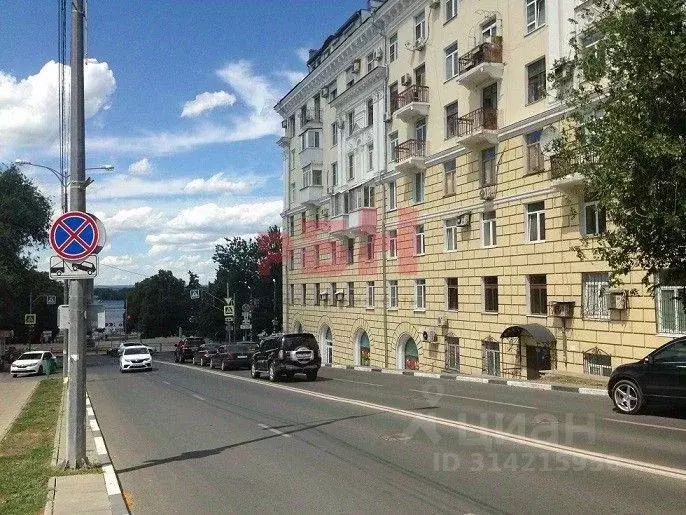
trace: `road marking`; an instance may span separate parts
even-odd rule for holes
[[[95,416],[92,407],[88,406],[87,407],[87,415],[91,417]]]
[[[192,394],[192,398],[193,397],[201,401],[206,401],[206,399],[205,398],[201,396],[196,394]]]
[[[236,375],[231,375],[211,370],[195,369],[210,374],[214,374],[229,380],[235,380],[247,382],[267,388],[275,388],[307,396],[360,407],[436,424],[441,426],[459,429],[504,441],[567,455],[631,470],[663,477],[668,477],[686,482],[686,470],[668,467],[660,465],[568,446],[535,439],[481,426],[420,413],[364,401],[336,396],[264,381],[256,381],[250,378]],[[160,362],[168,366],[185,367],[181,364]]]
[[[375,383],[364,382],[337,378],[331,378],[336,381],[341,381],[351,383],[367,385],[381,387],[385,386],[384,385]]]
[[[258,426],[265,430],[267,430],[276,434],[283,437],[290,438],[291,436],[290,434],[284,433],[267,425],[263,424],[258,424]]]
[[[107,452],[103,437],[99,436],[95,436],[94,439],[96,451],[98,454],[105,455],[107,454]]]
[[[162,379],[162,383],[166,385],[170,385],[170,382],[163,380]]]
[[[121,494],[121,492],[117,478],[112,465],[106,465],[102,467],[104,475],[107,492],[108,496],[111,495]]]
[[[678,428],[670,426],[663,426],[655,424],[643,423],[616,419],[610,418],[603,418],[603,420],[607,421],[620,423],[641,426],[654,428],[668,430],[686,432],[686,428]]]
[[[86,406],[91,406],[91,403],[89,398],[87,395],[86,400]]]
[[[517,404],[498,401],[489,400],[480,398],[469,397],[450,394],[432,392],[432,391],[421,390],[409,389],[409,391],[426,394],[427,396],[432,395],[443,396],[476,401],[509,406],[514,407],[528,409],[537,410],[538,408],[532,406],[522,405]]]
[[[96,419],[92,418],[88,420],[92,431],[100,431],[100,429]]]

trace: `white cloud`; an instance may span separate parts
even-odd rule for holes
[[[248,232],[258,232],[264,230],[270,225],[280,223],[280,213],[283,207],[282,200],[273,200],[252,204],[242,204],[227,206],[220,206],[214,203],[210,203],[189,208],[183,210],[166,225],[174,231],[202,230],[221,231],[225,233]]]
[[[148,230],[160,227],[163,223],[165,219],[161,213],[157,212],[150,206],[144,206],[128,209],[123,209],[118,211],[113,215],[109,217],[101,217],[107,231],[112,233],[126,231]]]
[[[224,91],[218,91],[216,92],[204,92],[196,96],[194,100],[185,102],[182,110],[181,117],[196,117],[203,113],[220,107],[233,105],[236,101],[236,97],[233,95]]]
[[[187,178],[166,179],[154,180],[128,175],[117,174],[113,175],[109,175],[101,179],[97,178],[95,182],[90,186],[88,192],[89,200],[103,200],[133,198],[167,197],[183,194],[183,190],[188,181]]]
[[[309,49],[304,47],[303,47],[296,49],[296,54],[300,60],[304,63],[306,63],[309,59]]]
[[[127,168],[129,172],[135,175],[144,175],[149,174],[152,169],[152,165],[148,158],[144,158],[134,162]]]
[[[20,148],[53,146],[57,141],[59,124],[58,115],[58,63],[49,60],[37,74],[21,79],[0,71],[0,134],[2,134],[3,152],[15,152]],[[116,81],[108,63],[89,60],[84,69],[84,106],[86,118],[90,118],[99,112],[108,108],[110,98],[116,87]],[[64,70],[67,100],[66,112],[69,112],[69,99],[70,67],[66,66]]]
[[[200,178],[190,181],[183,189],[189,193],[198,193],[229,192],[231,193],[244,192],[250,189],[252,185],[250,182],[242,180],[230,180],[224,177],[224,173],[220,172],[207,179]]]
[[[133,265],[134,261],[132,257],[128,255],[117,256],[113,255],[108,255],[100,259],[100,264],[107,266],[125,267]]]

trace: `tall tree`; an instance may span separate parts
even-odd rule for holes
[[[145,337],[172,336],[187,323],[187,290],[184,280],[174,277],[171,271],[160,270],[157,275],[145,279],[135,285],[128,298],[128,312],[133,316],[132,325]]]
[[[686,189],[686,48],[686,5],[684,0],[593,0],[584,12],[578,33],[571,43],[575,51],[573,58],[557,63],[552,79],[559,95],[572,110],[572,125],[576,127],[559,142],[559,159],[567,165],[567,171],[580,173],[584,177],[586,191],[598,201],[612,223],[594,243],[586,241],[581,249],[591,248],[595,256],[608,262],[616,280],[635,268],[645,270],[644,283],[649,284],[652,276],[665,270],[686,285],[686,201],[683,193]]]

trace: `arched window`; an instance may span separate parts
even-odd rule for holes
[[[370,366],[371,363],[370,358],[370,342],[368,334],[364,330],[360,335],[358,344],[359,346],[359,365],[364,366]]]
[[[333,359],[333,348],[332,333],[328,325],[322,332],[322,340],[320,344],[320,348],[322,349],[322,361],[327,364],[331,364]]]
[[[399,370],[407,369],[410,370],[419,370],[419,357],[418,350],[415,340],[408,336],[404,339],[401,339],[397,347],[397,354],[396,365]]]

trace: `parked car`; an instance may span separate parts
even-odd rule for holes
[[[192,360],[193,365],[199,364],[200,366],[204,366],[209,365],[211,359],[218,351],[220,345],[216,343],[207,343],[198,348],[193,357]]]
[[[127,371],[138,370],[152,370],[152,358],[146,346],[142,346],[131,346],[124,349],[122,354],[120,357],[120,371],[123,373]]]
[[[251,366],[253,355],[260,346],[253,342],[239,342],[235,344],[224,345],[218,348],[218,352],[210,357],[210,368],[220,368],[224,370],[242,368],[250,368]]]
[[[192,359],[195,353],[205,342],[203,338],[199,337],[186,337],[175,346],[174,361],[178,363],[183,363],[185,360]]]
[[[639,413],[647,404],[666,404],[671,405],[686,404],[686,337],[680,337],[669,342],[650,353],[643,359],[637,362],[618,366],[611,374],[608,384],[608,392],[616,408],[623,413],[630,414]]]
[[[56,359],[51,352],[43,351],[32,351],[23,353],[15,360],[11,363],[10,372],[15,379],[19,375],[37,374],[40,375],[54,373],[57,367]]]
[[[293,334],[273,335],[262,340],[258,351],[254,353],[251,368],[251,376],[258,379],[263,372],[268,374],[269,379],[273,382],[282,377],[291,380],[296,373],[304,373],[309,381],[315,381],[321,364],[321,357],[318,344],[314,336],[310,333],[295,333]]]

